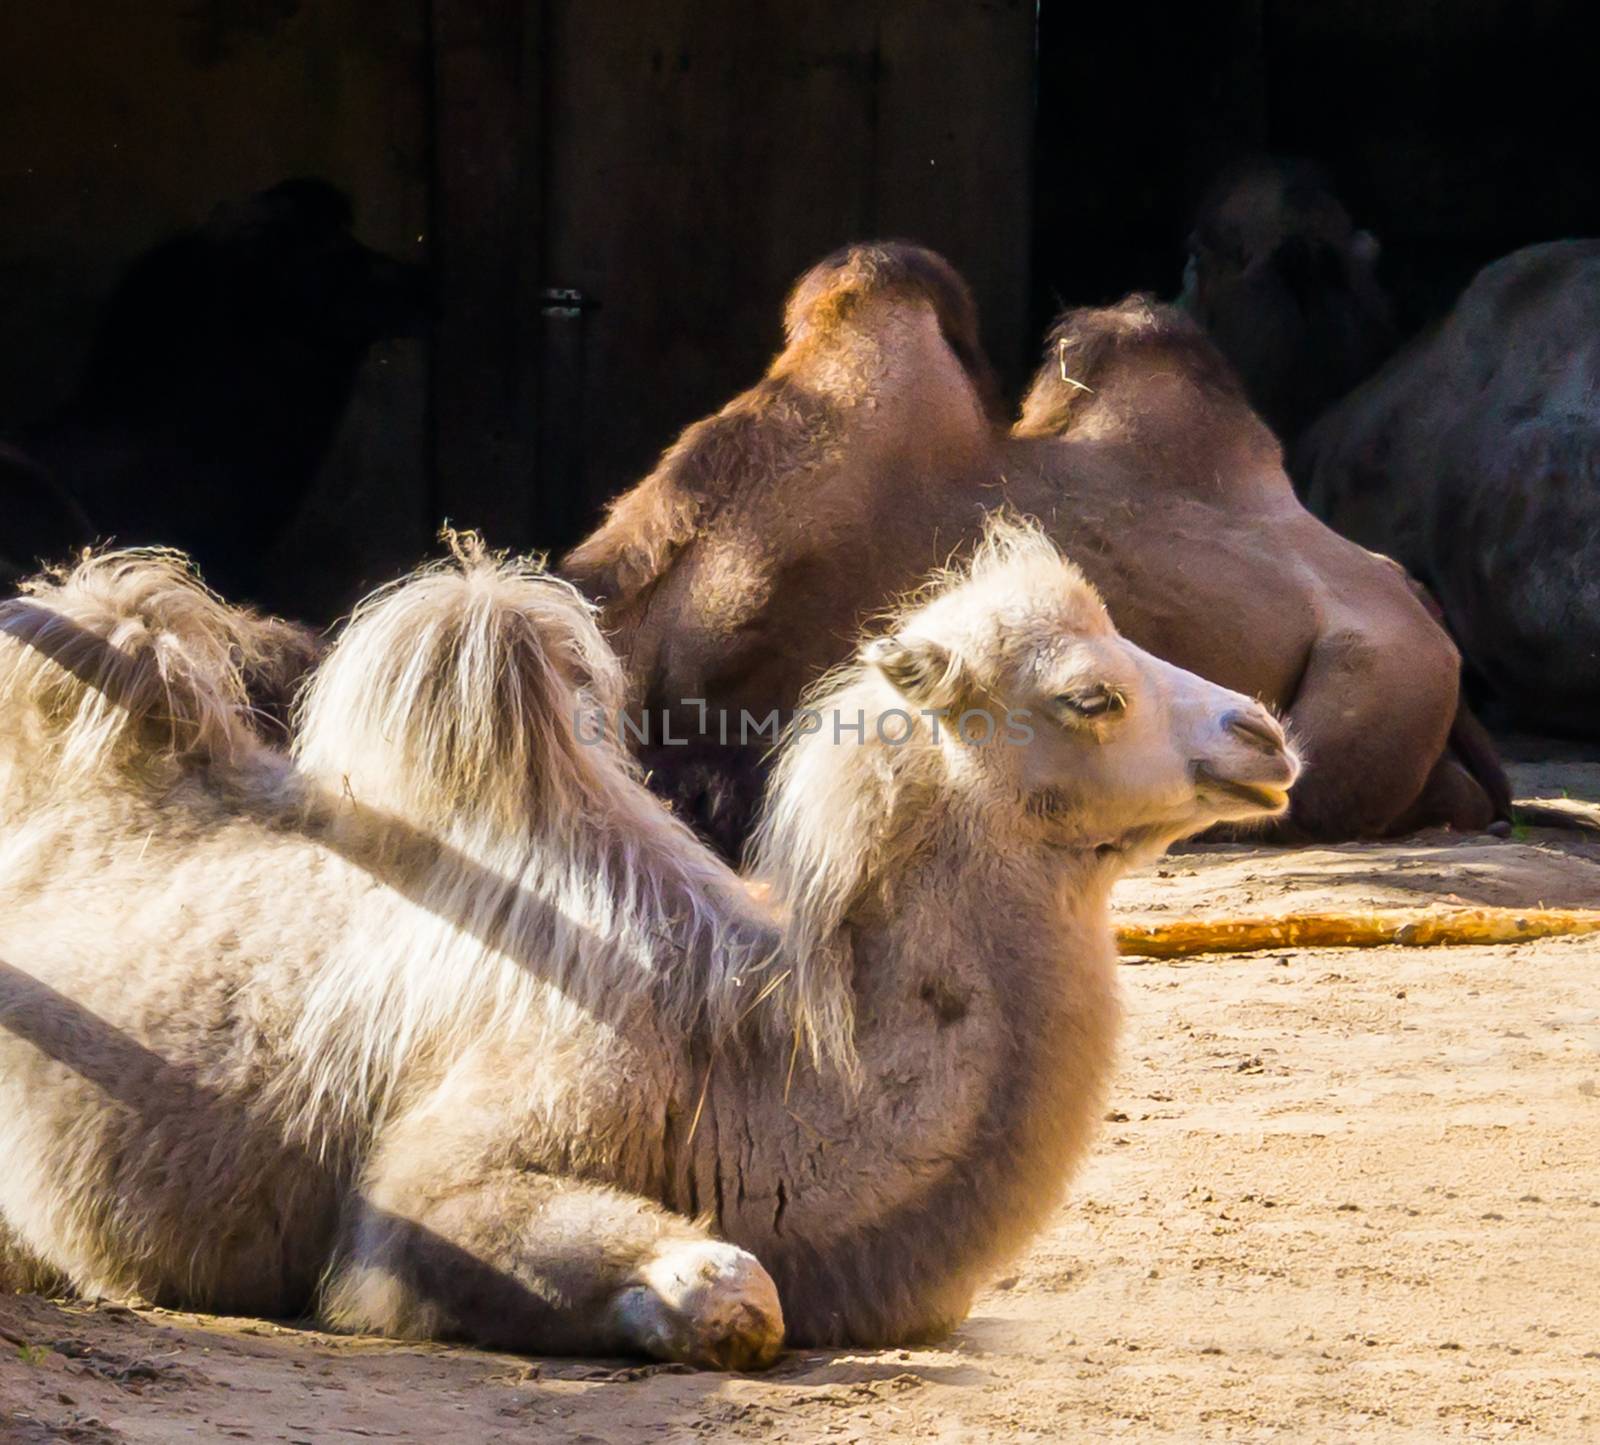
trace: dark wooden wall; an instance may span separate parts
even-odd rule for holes
[[[883,235],[913,236],[947,252],[975,283],[994,352],[1014,369],[1025,352],[1034,22],[1032,0],[791,0],[763,6],[743,0],[158,0],[139,8],[72,0],[12,0],[0,13],[0,436],[40,419],[71,390],[99,305],[127,261],[159,240],[204,218],[215,204],[301,173],[325,176],[353,195],[362,240],[435,269],[438,308],[430,341],[384,346],[363,373],[348,423],[277,566],[302,571],[307,610],[325,609],[422,552],[441,519],[485,528],[498,543],[564,548],[592,522],[604,498],[638,478],[680,428],[753,381],[778,343],[781,298],[799,271],[843,242]]]
[[[421,259],[429,251],[429,128],[425,10],[421,1],[357,0],[303,4],[290,0],[158,0],[134,7],[83,0],[11,0],[0,6],[0,437],[45,417],[70,393],[82,364],[98,308],[128,262],[153,244],[204,219],[216,205],[299,175],[325,175],[355,198],[357,233],[369,244],[406,259]],[[280,566],[301,573],[307,611],[336,604],[365,580],[382,579],[416,558],[426,543],[430,505],[424,443],[428,407],[425,345],[418,340],[387,343],[371,355],[312,500],[281,550]]]
[[[750,5],[747,0],[435,0],[445,332],[441,337],[437,457],[443,502],[465,520],[483,519],[499,534],[562,546],[591,526],[602,500],[638,479],[677,431],[755,380],[779,342],[782,297],[800,270],[852,239],[906,235],[945,251],[974,283],[993,352],[1015,370],[1026,347],[1034,7],[1025,0],[963,0],[932,8],[916,0]],[[507,474],[529,476],[530,491],[507,489]]]
[[[1177,287],[1192,205],[1218,166],[1250,149],[1298,150],[1328,162],[1358,217],[1383,238],[1389,275],[1415,318],[1446,303],[1473,267],[1525,241],[1600,230],[1585,9],[1571,0],[1221,0],[1202,6],[1007,0],[158,0],[136,8],[80,0],[14,0],[0,7],[0,436],[39,418],[66,395],[80,366],[96,308],[129,258],[230,199],[298,174],[323,175],[352,193],[362,240],[435,269],[439,310],[432,338],[381,346],[362,374],[346,424],[277,566],[303,576],[307,611],[324,610],[424,553],[440,519],[481,526],[499,543],[563,548],[591,522],[604,498],[638,478],[679,429],[753,381],[778,343],[781,299],[797,272],[840,243],[906,235],[944,250],[976,287],[990,349],[1008,380],[1019,381],[1054,305]]]

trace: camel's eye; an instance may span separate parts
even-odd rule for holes
[[[1072,719],[1087,719],[1091,720],[1114,717],[1126,711],[1126,696],[1118,689],[1106,684],[1095,684],[1084,688],[1057,695],[1053,701],[1065,718]]]

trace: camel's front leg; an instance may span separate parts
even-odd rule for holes
[[[776,1288],[755,1257],[640,1197],[569,1179],[504,1167],[446,1174],[417,1169],[370,1179],[344,1230],[343,1245],[324,1294],[323,1315],[337,1328],[403,1337],[452,1337],[527,1353],[644,1355],[717,1369],[757,1369],[772,1362],[782,1345],[784,1327]]]
[[[1385,647],[1383,639],[1354,626],[1333,628],[1313,646],[1300,686],[1285,715],[1292,734],[1301,747],[1308,770],[1292,790],[1289,817],[1267,834],[1284,842],[1385,836],[1419,796],[1446,744],[1457,705],[1459,660],[1442,631],[1414,639],[1416,646]]]

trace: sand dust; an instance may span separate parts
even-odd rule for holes
[[[741,1440],[790,1442],[1171,1440],[1390,1441],[1600,1440],[1600,942],[1575,938],[1496,948],[1295,952],[1125,967],[1129,1020],[1112,1107],[1092,1159],[1048,1229],[942,1347],[878,1352],[791,1352],[765,1376],[706,1375],[621,1361],[541,1360],[341,1338],[266,1322],[0,1297],[0,1441],[600,1442]],[[1537,756],[1514,770],[1519,792],[1571,811],[1579,829],[1523,829],[1507,841],[1430,836],[1397,844],[1285,852],[1230,846],[1185,851],[1118,890],[1126,914],[1453,902],[1600,907],[1600,826],[1600,764]]]

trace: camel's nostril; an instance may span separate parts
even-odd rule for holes
[[[1223,726],[1247,745],[1265,752],[1278,753],[1283,751],[1286,745],[1282,729],[1266,714],[1239,710],[1228,713],[1222,720]]]

